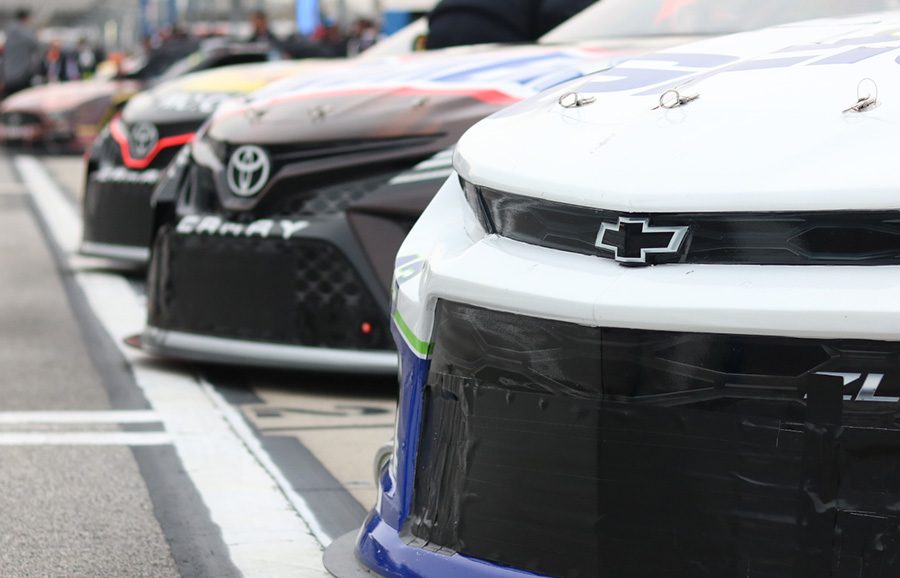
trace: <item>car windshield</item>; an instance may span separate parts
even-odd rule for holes
[[[205,60],[206,56],[203,52],[197,51],[171,64],[159,77],[160,82],[165,81],[180,77],[193,71]]]
[[[202,54],[198,53],[199,43],[192,41],[172,41],[152,53],[140,66],[137,70],[127,75],[127,77],[142,80],[149,80],[158,78],[164,75],[168,75],[170,71],[189,70],[192,65],[199,57],[202,61]]]
[[[541,43],[567,43],[617,37],[678,36],[697,36],[714,35],[744,31],[790,22],[811,19],[844,16],[856,13],[894,9],[900,7],[900,0],[602,0],[550,32],[542,39]]]

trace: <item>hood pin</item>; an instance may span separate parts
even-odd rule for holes
[[[311,120],[315,122],[323,121],[329,114],[331,110],[331,106],[327,105],[318,105],[308,111],[308,114]]]
[[[870,109],[878,103],[878,87],[874,80],[870,78],[864,78],[858,85],[857,94],[858,98],[857,103],[842,112],[845,113],[855,112],[860,113]],[[864,86],[871,89],[864,92]]]
[[[561,107],[568,109],[577,108],[589,105],[595,102],[597,98],[590,96],[584,96],[576,92],[569,92],[561,95],[558,102]]]
[[[663,93],[660,97],[658,106],[654,107],[652,110],[664,109],[669,110],[683,106],[699,98],[699,95],[688,95],[682,96],[678,90],[672,89]]]

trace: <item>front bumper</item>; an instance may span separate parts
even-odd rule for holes
[[[397,372],[397,355],[393,352],[367,352],[348,350],[339,350],[256,342],[247,340],[220,338],[147,327],[142,335],[141,346],[144,351],[154,355],[199,362],[250,366],[289,370],[360,373],[382,375],[391,375]]]
[[[82,254],[138,264],[146,264],[149,258],[152,229],[151,199],[158,174],[156,170],[134,172],[119,168],[117,172],[132,179],[130,181],[99,178],[99,171],[94,171],[88,176],[85,193],[83,218],[84,230],[81,250]],[[116,174],[116,170],[108,169],[106,174]]]
[[[561,577],[660,578],[758,576],[770,578],[854,577],[885,578],[900,573],[900,497],[892,476],[900,467],[900,337],[900,270],[896,267],[813,267],[669,266],[632,270],[594,257],[570,254],[484,235],[452,178],[412,232],[400,253],[394,316],[403,369],[395,455],[382,477],[380,501],[359,535],[356,553],[361,562],[382,576],[409,578],[430,576],[516,577],[533,574]]]
[[[343,216],[296,224],[302,231],[292,231],[290,238],[209,233],[181,232],[178,227],[163,227],[157,237],[150,268],[148,330],[143,338],[149,351],[199,361],[282,368],[395,375],[398,359],[390,341],[386,297],[367,263]]]

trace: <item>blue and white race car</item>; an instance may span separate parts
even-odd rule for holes
[[[395,452],[381,473],[381,496],[356,541],[356,557],[377,574],[390,577],[814,578],[900,577],[900,197],[895,155],[900,143],[900,12],[799,23],[698,42],[629,61],[498,113],[468,131],[455,150],[455,170],[401,248],[394,284],[394,335],[401,351],[402,385]]]

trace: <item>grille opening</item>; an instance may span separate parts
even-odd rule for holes
[[[652,227],[687,227],[689,232],[680,253],[649,255],[646,263],[651,265],[681,263],[713,264],[806,265],[900,265],[900,220],[896,211],[815,211],[772,213],[676,213],[634,214],[574,205],[497,191],[486,187],[475,187],[483,198],[487,220],[495,225],[497,234],[529,244],[570,252],[612,258],[608,253],[599,252],[595,245],[600,226],[604,223],[617,223],[621,217],[647,218]]]
[[[0,124],[15,127],[41,125],[42,123],[42,119],[40,115],[27,112],[7,112],[0,115]]]
[[[828,255],[840,258],[852,259],[862,256],[893,255],[900,254],[900,230],[890,231],[866,227],[838,226],[816,227],[799,235],[791,240],[791,245],[804,254],[815,255]]]

